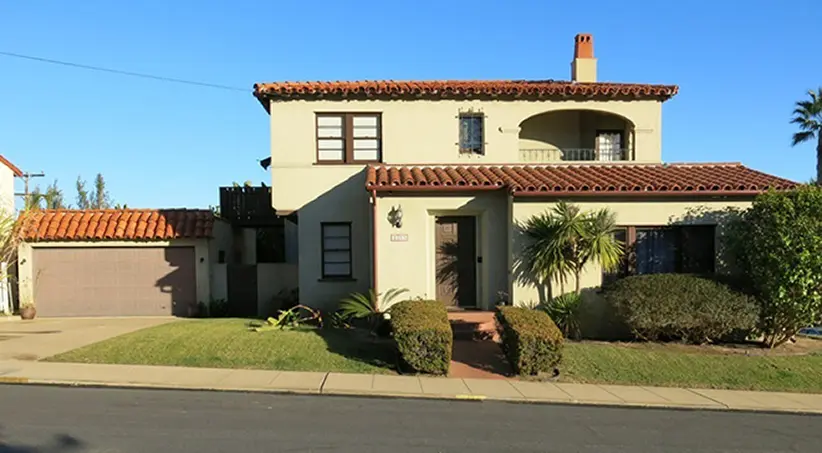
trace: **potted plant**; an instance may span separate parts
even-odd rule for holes
[[[36,308],[33,302],[23,302],[20,307],[20,311],[19,311],[21,319],[26,320],[31,320],[35,318],[36,314]]]

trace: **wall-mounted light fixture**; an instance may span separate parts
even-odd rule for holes
[[[402,210],[401,205],[397,206],[392,206],[392,207],[388,214],[388,220],[391,225],[396,228],[402,228],[402,220],[403,214]]]

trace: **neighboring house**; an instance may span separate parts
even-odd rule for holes
[[[515,303],[539,299],[539,289],[520,280],[513,270],[522,245],[516,225],[566,199],[585,210],[606,207],[614,211],[623,229],[619,236],[635,249],[637,263],[633,272],[710,271],[717,268],[719,211],[727,207],[747,207],[755,195],[770,187],[786,190],[796,183],[731,163],[663,164],[662,153],[662,104],[677,94],[678,86],[598,82],[592,35],[575,36],[571,81],[393,81],[260,83],[255,86],[255,95],[270,115],[271,141],[272,203],[279,213],[297,219],[300,302],[329,309],[348,292],[408,288],[413,296],[435,298],[453,306],[492,309],[500,292],[508,293]],[[590,265],[583,277],[582,287],[595,289],[605,277],[597,265]]]
[[[15,178],[20,178],[24,175],[22,171],[2,155],[0,155],[0,209],[4,212],[14,214],[15,198]]]
[[[9,216],[15,216],[15,191],[14,186],[15,178],[23,177],[23,172],[2,155],[0,155],[0,215]],[[0,262],[0,314],[10,312],[12,307],[12,290],[14,286],[11,284],[13,280],[9,276],[11,272],[9,269],[9,263]]]

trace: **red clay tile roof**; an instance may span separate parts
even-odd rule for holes
[[[22,177],[23,176],[23,172],[17,167],[4,157],[5,156],[0,155],[0,163],[1,163],[8,167],[13,172],[14,176],[18,177]]]
[[[39,241],[147,241],[189,238],[211,238],[214,219],[213,213],[208,210],[166,209],[155,210],[140,209],[106,210],[47,210],[33,211],[22,214],[21,232],[23,240],[32,242]]]
[[[430,191],[451,192],[456,191],[507,190],[516,196],[537,195],[583,196],[588,195],[753,195],[771,188],[784,190],[796,187],[797,183],[751,169],[737,163],[701,163],[697,164],[624,164],[546,165],[478,165],[442,166],[406,166],[372,165],[367,168],[366,189],[380,191]]]
[[[281,100],[290,99],[343,98],[413,98],[420,97],[450,99],[486,97],[499,98],[522,98],[526,99],[565,98],[650,99],[664,101],[677,94],[678,86],[672,85],[609,83],[605,82],[588,83],[548,80],[482,80],[400,81],[381,81],[294,82],[259,83],[254,85],[254,95],[267,107],[266,99]]]

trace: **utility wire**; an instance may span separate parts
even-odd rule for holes
[[[23,59],[78,68],[97,71],[156,80],[160,81],[177,83],[233,91],[239,91],[247,93],[251,90],[241,88],[223,85],[159,76],[149,74],[132,72],[95,66],[81,64],[44,58],[35,56],[25,55],[4,51],[0,51],[0,55]]]

